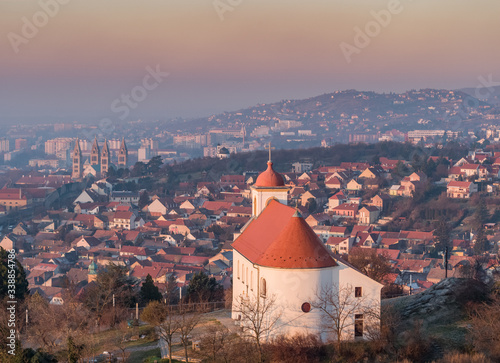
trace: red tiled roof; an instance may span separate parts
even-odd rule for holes
[[[335,261],[319,238],[295,209],[284,205],[273,199],[257,218],[253,220],[233,244],[233,248],[254,263],[264,266],[282,268],[315,268],[332,267],[337,265]]]
[[[347,231],[347,227],[337,226],[331,226],[330,230],[329,231],[333,233],[341,233],[345,235]]]
[[[448,183],[448,187],[469,188],[471,186],[472,182],[462,181],[451,181]]]
[[[114,219],[127,219],[127,220],[131,218],[133,214],[133,212],[127,211],[118,211],[114,213]]]
[[[353,203],[344,203],[332,209],[335,211],[344,210],[348,210],[357,211],[359,207],[359,204]]]
[[[0,199],[7,199],[18,200],[27,199],[27,198],[24,194],[21,189],[17,188],[7,188],[3,189],[0,189]]]
[[[214,211],[221,210],[221,209],[226,210],[230,209],[233,204],[232,202],[222,201],[205,201],[201,207],[210,211]]]
[[[342,242],[349,238],[350,237],[336,237],[330,236],[332,237],[329,237],[326,243],[327,245],[334,246],[338,245]]]
[[[474,170],[475,170],[481,165],[477,164],[465,164],[460,167],[461,169]]]

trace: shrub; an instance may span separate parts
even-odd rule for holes
[[[311,335],[296,335],[290,337],[280,336],[273,340],[272,344],[270,344],[265,348],[272,362],[321,362],[327,355],[327,351],[325,346],[321,342],[317,336]]]
[[[459,353],[453,352],[455,353],[449,353],[445,355],[442,359],[437,362],[440,363],[491,363],[492,361],[483,354],[481,353],[471,355],[463,353]]]

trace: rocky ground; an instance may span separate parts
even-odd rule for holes
[[[467,333],[468,305],[474,302],[484,301],[487,297],[486,286],[478,281],[466,279],[448,278],[433,286],[424,292],[415,295],[383,300],[384,311],[397,317],[398,325],[397,331],[400,337],[415,337],[418,333],[432,345],[429,354],[434,358],[440,358],[445,351],[452,350],[465,350],[468,344]]]

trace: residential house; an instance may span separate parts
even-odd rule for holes
[[[391,199],[388,195],[384,194],[381,193],[376,195],[372,198],[368,204],[377,207],[381,212],[386,211],[388,210],[391,203]]]
[[[126,191],[116,191],[111,193],[110,198],[110,202],[128,203],[137,205],[139,201],[140,197],[139,193],[138,192]]]
[[[348,198],[341,192],[339,192],[335,194],[328,199],[328,208],[330,211],[334,208],[348,201]]]
[[[157,216],[166,215],[168,210],[166,206],[159,200],[161,199],[155,199],[148,205],[141,210],[151,216]]]
[[[359,205],[354,203],[344,203],[332,209],[331,211],[333,215],[341,217],[356,218],[357,218],[358,213]]]
[[[375,179],[383,176],[384,172],[384,170],[379,166],[372,166],[374,167],[369,167],[364,170],[359,176],[358,178],[361,179]]]
[[[90,236],[81,236],[81,237],[72,242],[71,245],[73,248],[82,247],[86,249],[86,250],[90,250],[92,248],[99,246],[102,242],[98,239],[94,237]]]
[[[14,209],[14,210],[25,207],[32,203],[32,198],[27,195],[21,188],[4,188],[0,190],[0,205],[5,207],[7,211]]]
[[[144,225],[144,220],[136,215],[134,212],[130,211],[119,210],[114,212],[111,217],[109,221],[109,227],[115,229],[124,229],[131,230],[140,227]]]
[[[373,223],[378,219],[380,212],[380,211],[377,207],[368,205],[363,207],[358,211],[358,222],[361,224],[369,224]]]
[[[460,181],[450,181],[447,186],[447,194],[448,198],[465,199],[470,198],[471,194],[478,192],[478,185],[472,182]]]
[[[362,189],[363,187],[361,183],[354,179],[351,179],[347,184],[346,186],[346,190],[351,194],[355,194],[359,193]]]
[[[331,178],[326,181],[325,182],[325,187],[329,189],[340,189],[343,187],[343,183],[338,177],[335,177]]]
[[[333,237],[329,237],[325,244],[333,253],[340,254],[348,254],[353,246],[355,239],[352,237],[337,237],[331,236]]]
[[[310,198],[311,199],[315,200],[317,206],[322,206],[326,203],[327,199],[327,197],[322,190],[310,190],[308,191],[307,191],[303,194],[302,195],[300,199],[300,203],[302,206],[306,206]]]
[[[84,189],[80,194],[74,201],[73,204],[76,205],[79,203],[81,204],[98,202],[101,198],[94,190],[88,189]]]
[[[191,233],[198,228],[194,223],[194,222],[188,219],[181,219],[179,218],[174,221],[169,227],[169,232],[175,234],[177,234],[186,235]]]

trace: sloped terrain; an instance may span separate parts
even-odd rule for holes
[[[455,278],[448,278],[435,285],[423,292],[415,295],[383,300],[383,307],[399,318],[397,330],[400,337],[410,336],[421,333],[423,338],[430,340],[431,347],[429,357],[435,359],[440,358],[444,352],[452,350],[463,350],[470,343],[467,339],[467,322],[468,318],[467,307],[470,303],[485,301],[488,295],[486,286],[482,283],[475,280]]]

